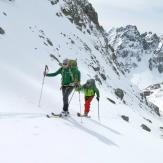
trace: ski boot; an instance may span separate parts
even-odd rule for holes
[[[69,114],[69,112],[67,111],[63,111],[62,110],[61,115],[67,117]]]

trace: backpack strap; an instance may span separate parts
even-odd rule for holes
[[[70,67],[69,68],[69,72],[72,79],[72,81],[74,81],[74,77]]]

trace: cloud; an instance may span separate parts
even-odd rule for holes
[[[129,9],[133,9],[138,10],[144,8],[144,9],[147,8],[157,8],[163,6],[163,1],[161,0],[154,0],[156,1],[150,0],[152,1],[148,0],[89,0],[91,3],[96,5],[96,3],[99,7],[99,5],[102,6],[108,6],[109,8],[111,7],[118,8]]]
[[[163,26],[163,21],[162,23],[163,17],[163,5],[162,0],[154,0],[156,1],[150,0],[122,0],[89,0],[97,11],[99,16],[99,20],[106,30],[112,27],[112,26],[117,27],[126,25],[131,24],[136,25],[140,31],[144,32],[145,31],[151,31],[159,33],[163,33],[163,31],[161,27]]]

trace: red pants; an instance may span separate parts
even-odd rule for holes
[[[85,108],[84,112],[88,113],[90,110],[90,105],[92,100],[94,96],[89,96],[91,97],[85,97]]]

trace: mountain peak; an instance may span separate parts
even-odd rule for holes
[[[51,0],[51,5],[58,4],[61,6],[61,11],[62,12],[57,14],[60,15],[62,13],[65,16],[73,23],[77,25],[78,29],[82,30],[82,28],[86,28],[87,24],[89,23],[89,27],[92,31],[93,27],[93,23],[97,28],[103,28],[99,26],[98,15],[94,8],[93,7],[91,3],[90,3],[86,0],[55,0]]]
[[[114,49],[115,50],[115,54],[117,57],[117,61],[121,66],[123,70],[129,73],[130,72],[136,68],[139,67],[140,63],[144,62],[144,58],[149,58],[148,59],[146,63],[146,68],[151,70],[155,67],[160,72],[162,72],[159,67],[160,61],[156,55],[157,59],[155,60],[159,60],[159,63],[154,61],[153,61],[151,65],[151,60],[153,60],[153,57],[160,45],[161,38],[156,34],[151,32],[146,32],[142,34],[140,34],[140,33],[136,26],[132,25],[127,25],[127,26],[114,29],[111,29],[108,33],[108,38],[109,42]],[[145,55],[149,54],[148,55],[148,56]]]

